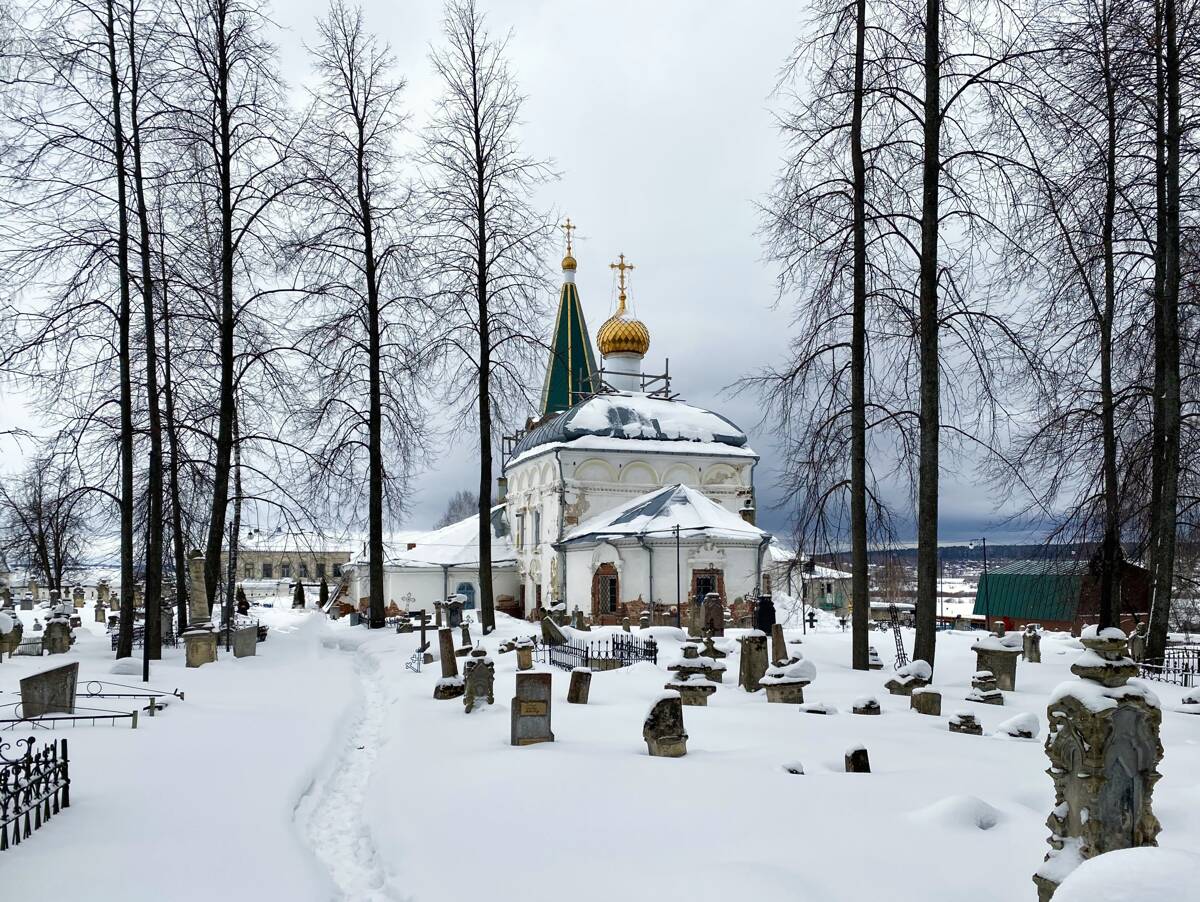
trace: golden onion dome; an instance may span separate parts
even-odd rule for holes
[[[618,353],[631,353],[645,357],[650,345],[650,334],[648,328],[641,321],[627,315],[625,294],[621,294],[617,312],[602,324],[597,333],[597,343],[602,356]]]
[[[562,261],[562,267],[563,271],[576,271],[577,267],[577,261],[569,251]]]

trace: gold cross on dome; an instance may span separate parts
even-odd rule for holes
[[[568,256],[572,254],[572,237],[571,233],[577,228],[571,221],[569,217],[567,217],[564,223],[559,226],[564,232],[566,236],[566,253]]]
[[[621,309],[624,309],[624,303],[626,299],[626,285],[625,276],[626,272],[635,268],[633,264],[626,264],[624,254],[619,254],[619,263],[610,263],[610,269],[618,270],[619,274],[619,298]]]

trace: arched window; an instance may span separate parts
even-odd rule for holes
[[[462,595],[467,599],[464,603],[464,609],[475,609],[475,589],[473,584],[469,582],[461,582],[456,586],[455,593]]]

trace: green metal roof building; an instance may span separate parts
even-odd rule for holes
[[[1004,618],[1008,627],[1028,623],[1040,623],[1051,628],[1076,630],[1089,623],[1095,622],[1099,607],[1099,579],[1091,571],[1088,561],[1075,559],[1065,560],[1018,561],[990,571],[979,579],[973,614],[991,619]],[[1136,565],[1124,563],[1121,585],[1122,614],[1131,617],[1148,611],[1149,593],[1149,572]]]

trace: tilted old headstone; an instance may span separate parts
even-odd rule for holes
[[[474,648],[464,665],[463,681],[464,685],[464,704],[466,713],[471,713],[475,706],[485,700],[488,705],[494,704],[494,664],[480,643]]]
[[[235,658],[239,658],[251,656],[256,656],[257,646],[257,629],[254,624],[234,629],[232,636],[233,651]]]
[[[438,700],[447,700],[460,697],[464,694],[463,678],[459,677],[452,630],[449,626],[438,630],[439,646],[439,658],[441,665],[441,677],[435,685],[434,698]]]
[[[572,670],[567,699],[569,704],[588,704],[592,674],[591,668],[577,667]]]
[[[1024,660],[1029,663],[1041,663],[1040,645],[1041,637],[1041,633],[1035,624],[1027,624],[1022,635],[1023,653]]]
[[[48,713],[74,713],[78,676],[78,662],[75,662],[35,674],[20,680],[22,715],[27,718],[36,718]]]
[[[741,646],[739,676],[739,685],[748,692],[755,692],[762,688],[760,681],[767,671],[767,636],[760,631],[752,630],[739,640]]]
[[[789,660],[789,654],[782,624],[776,622],[771,628],[771,663],[778,664]]]
[[[1049,900],[1059,885],[1080,862],[1113,850],[1155,845],[1160,825],[1152,810],[1152,796],[1163,751],[1159,737],[1161,710],[1157,696],[1142,684],[1130,685],[1126,682],[1140,671],[1137,664],[1126,655],[1127,641],[1121,629],[1088,627],[1080,638],[1086,650],[1070,669],[1079,679],[1058,685],[1047,708],[1049,731],[1045,748],[1055,789],[1055,805],[1047,821],[1051,850],[1033,878],[1042,902]]]
[[[846,773],[871,773],[868,751],[864,746],[856,746],[847,750],[844,757]]]
[[[719,594],[712,592],[705,596],[703,606],[703,621],[700,635],[709,632],[714,636],[724,636],[725,620],[725,612],[723,603]]]
[[[207,599],[205,567],[205,558],[199,550],[193,550],[188,559],[189,579],[189,628],[182,634],[185,644],[186,666],[190,668],[198,667],[217,661],[217,636],[211,625]]]
[[[551,673],[517,673],[516,678],[516,695],[512,700],[510,741],[515,747],[554,741],[554,735],[551,728]]]
[[[560,627],[551,617],[547,616],[542,619],[541,624],[543,642],[548,645],[560,645],[566,643],[566,638]]]
[[[685,755],[688,735],[684,728],[681,697],[677,691],[667,691],[662,694],[650,708],[644,721],[643,736],[651,756],[666,757],[681,757]]]

